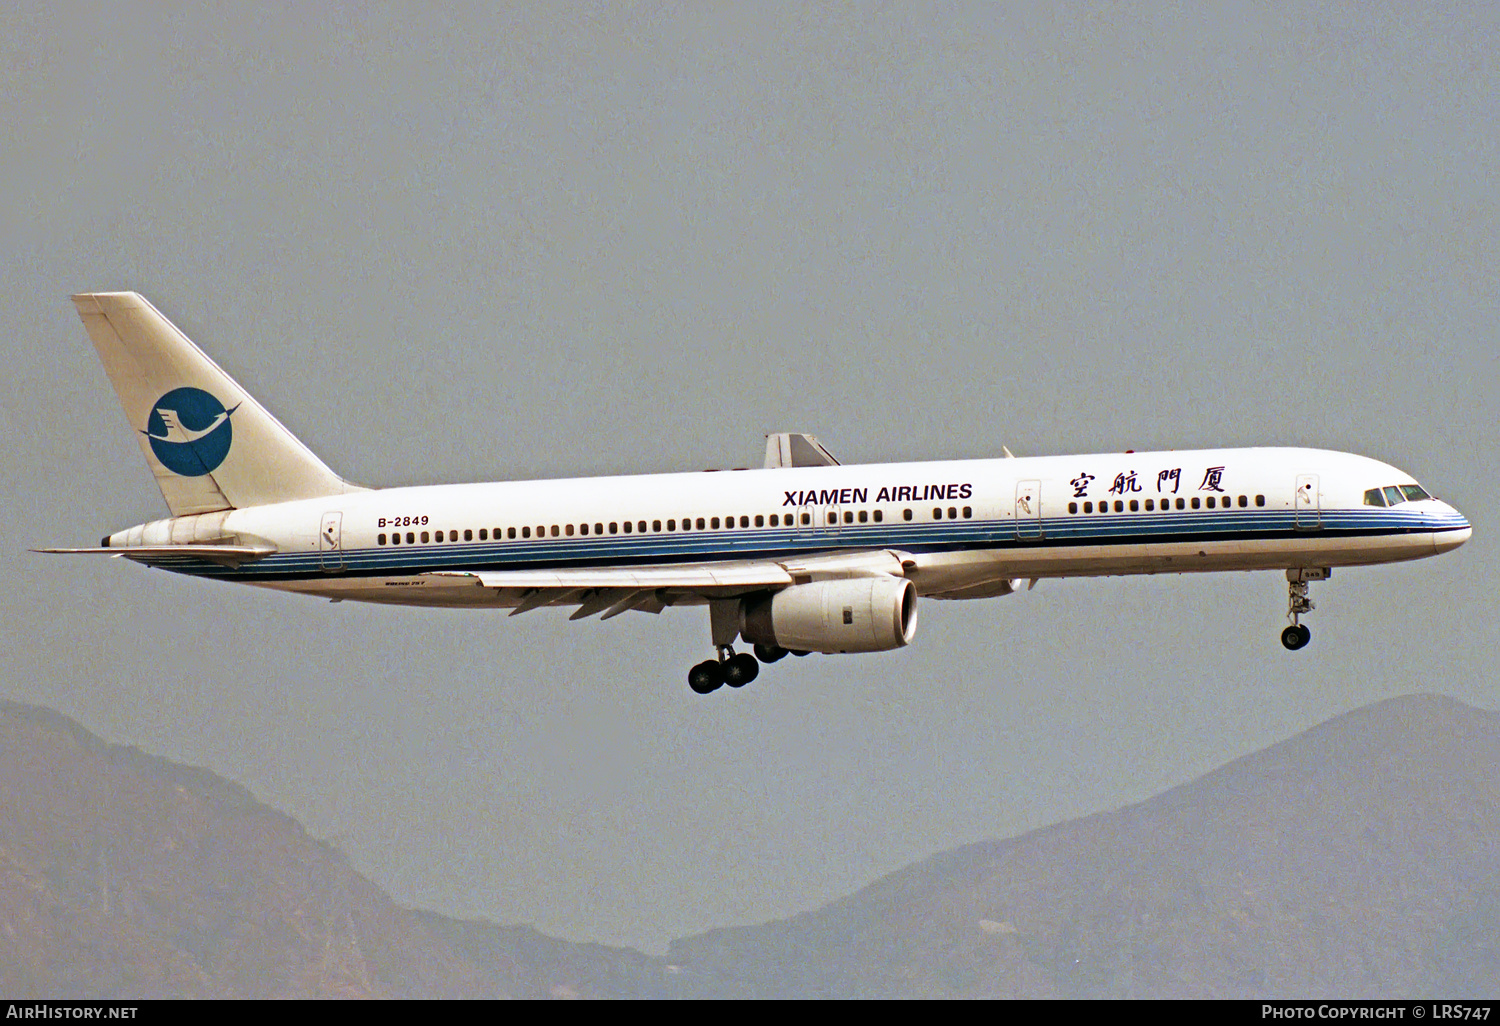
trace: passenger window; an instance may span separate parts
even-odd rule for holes
[[[963,508],[962,513],[963,517],[967,519],[972,517],[972,507],[967,507],[967,506]]]
[[[810,514],[806,513],[801,513],[801,524],[804,526],[810,526],[811,520]]]
[[[558,537],[560,533],[558,525],[551,525],[551,535],[554,537]]]
[[[438,542],[442,542],[444,539],[444,533],[441,531],[437,531],[435,534],[435,540]],[[424,541],[426,540],[424,537]]]
[[[379,545],[386,545],[387,541],[387,535],[382,533],[378,535],[377,541]]]
[[[604,534],[604,525],[601,523],[595,523],[594,528],[594,534],[600,535]]]
[[[429,543],[430,537],[428,531],[423,531],[420,535],[420,539],[423,544]]]
[[[943,515],[941,508],[933,508],[933,519],[941,519]]]
[[[667,522],[667,531],[672,532],[676,530],[676,519],[669,519]]]
[[[1393,506],[1405,501],[1399,489],[1394,486],[1388,486],[1383,489],[1385,497],[1389,506]]]
[[[908,508],[903,510],[903,519],[910,522],[913,518],[913,511]]]
[[[1139,500],[1132,499],[1129,503],[1129,507],[1131,512],[1139,512]]]
[[[720,527],[720,517],[712,517],[710,523],[711,528],[716,529]]]
[[[662,526],[661,521],[657,520],[652,522],[652,532],[659,532],[662,530]]]
[[[1144,506],[1146,511],[1150,512],[1154,510],[1154,499],[1148,498],[1145,502]]]
[[[860,510],[859,512],[858,519],[860,523],[868,523],[868,510]]]
[[[705,529],[705,518],[699,517],[696,521],[696,527],[699,531]]]
[[[756,515],[754,522],[756,527],[763,527],[765,524],[765,519],[763,515]]]
[[[1258,507],[1264,507],[1266,503],[1264,495],[1256,495],[1255,500],[1255,505]]]
[[[1200,509],[1200,498],[1196,496],[1191,499],[1191,507],[1194,509]]]
[[[408,545],[415,544],[415,536],[414,532],[407,532],[406,538],[406,542]]]
[[[773,527],[779,526],[779,514],[771,514],[769,520],[769,525]]]
[[[522,537],[530,539],[531,535],[531,526],[522,526]]]
[[[1086,501],[1083,505],[1083,513],[1093,513],[1093,501]]]
[[[746,515],[741,515],[739,519],[741,528],[748,528],[750,525],[750,518]]]
[[[1078,511],[1078,503],[1070,501],[1068,507],[1068,512],[1071,514],[1076,514]]]
[[[623,523],[623,529],[624,533],[628,534],[632,533],[633,526],[632,522],[627,521]]]
[[[877,509],[874,512],[874,519],[876,523],[883,522],[883,511]]]
[[[613,535],[618,533],[618,522],[609,522],[609,534]]]
[[[957,516],[957,508],[950,507],[947,511],[947,517],[950,519],[955,519]]]
[[[1124,504],[1123,500],[1114,500],[1114,511],[1118,513],[1124,511]]]
[[[570,537],[574,535],[574,525],[570,523],[565,526],[565,534]]]
[[[833,512],[829,512],[827,515],[827,522],[830,524],[837,524],[837,514]]]
[[[510,539],[515,539],[517,535],[517,530],[514,526],[507,529],[507,537]],[[498,536],[498,529],[496,533]]]
[[[1403,485],[1399,487],[1408,501],[1419,501],[1432,498],[1429,494],[1419,486],[1415,485]]]
[[[589,525],[586,523],[584,523],[579,526],[579,530],[581,535],[585,536],[589,535]]]
[[[479,540],[482,541],[488,540],[488,529],[479,529]]]
[[[1216,501],[1214,496],[1208,496],[1206,499],[1206,507],[1210,509],[1216,508]]]
[[[845,511],[844,516],[844,523],[851,524],[854,522],[854,516],[853,511]]]

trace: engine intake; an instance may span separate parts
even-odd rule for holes
[[[741,634],[746,641],[798,651],[814,651],[831,654],[884,651],[906,646],[914,636],[917,619],[917,593],[912,581],[888,575],[798,584],[757,600],[745,602]]]

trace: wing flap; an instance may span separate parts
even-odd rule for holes
[[[435,571],[422,576],[447,579],[457,586],[469,581],[476,587],[512,592],[517,598],[511,616],[544,607],[578,605],[568,619],[577,620],[597,615],[606,620],[632,610],[660,613],[671,601],[670,591],[730,597],[759,589],[778,589],[818,579],[880,575],[902,576],[912,557],[889,549],[817,554],[781,560],[750,560],[633,566],[501,571],[477,570]]]
[[[439,571],[431,575],[475,578],[480,587],[503,589],[573,590],[583,589],[643,591],[661,588],[689,589],[730,587],[785,586],[793,583],[792,576],[779,564],[767,561],[731,561],[731,562],[604,568],[498,571]]]

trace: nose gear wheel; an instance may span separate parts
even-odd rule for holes
[[[1293,623],[1281,632],[1281,642],[1287,650],[1296,651],[1306,646],[1311,638],[1311,630],[1300,622],[1300,618],[1316,608],[1309,597],[1309,582],[1315,580],[1326,580],[1332,575],[1329,569],[1304,569],[1287,569],[1288,591],[1288,616]]]

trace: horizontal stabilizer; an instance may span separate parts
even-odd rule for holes
[[[104,555],[127,558],[138,562],[151,563],[174,557],[194,558],[232,567],[274,554],[278,550],[271,546],[218,545],[201,544],[184,544],[160,546],[101,547],[73,548],[44,548],[31,550],[39,553]]]

